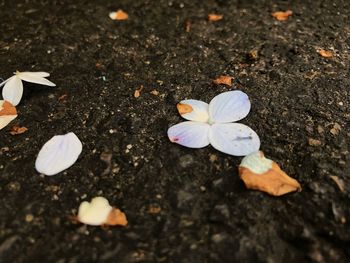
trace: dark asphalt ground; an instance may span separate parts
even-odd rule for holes
[[[14,71],[48,71],[57,87],[53,88],[26,83],[24,96],[18,107],[19,117],[12,123],[29,128],[25,134],[13,136],[8,133],[12,125],[0,131],[0,262],[6,262],[243,262],[350,262],[350,128],[350,75],[350,4],[348,0],[320,1],[225,0],[191,1],[152,0],[132,1],[35,0],[31,1],[0,0],[0,78],[9,78]],[[242,122],[253,128],[261,136],[261,149],[302,185],[303,191],[276,198],[260,192],[247,190],[238,176],[237,166],[242,158],[224,155],[210,147],[197,150],[189,149],[170,143],[166,135],[168,127],[183,120],[176,111],[176,103],[186,98],[208,101],[218,93],[239,88],[248,94],[252,103],[252,111]],[[75,132],[83,143],[83,152],[75,165],[61,174],[51,177],[40,176],[34,169],[34,162],[41,147],[53,135]],[[73,224],[68,217],[76,214],[80,203],[98,195],[103,196],[126,213],[130,224],[125,228],[102,228]],[[236,77],[233,87],[211,84],[219,74]],[[294,13],[287,21],[279,22],[271,16],[271,12],[291,9]],[[129,14],[128,21],[112,21],[107,14],[120,8]],[[323,58],[316,52],[321,48],[334,51],[334,58]],[[209,13],[223,14],[223,20],[212,22],[206,20]],[[335,176],[344,183],[344,191],[340,190],[331,176]],[[145,86],[139,98],[134,98],[134,93],[141,85]],[[252,50],[258,51],[256,59],[248,56]],[[192,26],[186,33],[185,24]],[[158,95],[150,94],[157,89]]]

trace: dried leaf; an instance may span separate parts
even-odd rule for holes
[[[120,9],[119,10],[115,12],[111,12],[109,15],[109,17],[113,20],[127,20],[129,17],[127,13]]]
[[[333,127],[330,131],[331,134],[335,136],[338,135],[341,130],[341,126],[337,123],[334,123]]]
[[[344,181],[337,176],[330,176],[330,177],[336,184],[342,193],[343,191],[344,193],[345,187]]]
[[[157,205],[151,205],[149,208],[148,212],[151,214],[156,214],[160,213],[161,209],[161,207]]]
[[[311,146],[321,146],[322,144],[323,143],[319,140],[311,138],[308,139],[308,144]]]
[[[217,85],[223,84],[225,85],[232,86],[232,83],[233,77],[227,76],[221,75],[223,76],[219,76],[217,79],[213,80],[213,83]]]
[[[251,50],[248,54],[250,56],[248,57],[252,60],[254,60],[258,59],[258,50],[256,49]]]
[[[158,96],[159,94],[160,93],[156,90],[152,90],[150,93],[153,95]]]
[[[0,100],[0,130],[5,127],[13,120],[17,117],[17,112],[15,107],[9,102],[4,100]]]
[[[16,135],[25,133],[28,129],[25,127],[13,126],[11,129],[10,134],[12,135]]]
[[[318,54],[322,56],[322,57],[329,58],[333,57],[334,55],[332,51],[323,49],[319,49],[318,51],[317,49]]]
[[[212,22],[218,21],[222,19],[223,19],[223,15],[218,14],[214,14],[212,13],[208,15],[208,20],[210,21],[214,21]]]
[[[275,162],[269,159],[265,158],[263,153],[260,151],[249,155],[244,158],[241,163],[239,167],[239,173],[240,177],[244,182],[247,188],[262,191],[274,196],[280,196],[292,192],[297,191],[301,191],[301,187],[299,183],[294,179],[290,177],[284,172],[280,168]]]
[[[139,89],[136,89],[134,93],[134,97],[136,98],[140,97],[141,93],[141,92],[143,89],[144,88],[142,84]]]
[[[190,20],[187,20],[185,23],[185,30],[186,32],[190,32],[191,31],[192,23]]]
[[[58,101],[63,102],[61,101],[65,101],[68,96],[68,94],[66,93],[62,95],[58,98]]]
[[[292,15],[294,13],[290,10],[286,10],[288,11],[279,11],[272,13],[272,16],[278,20],[279,21],[284,21],[288,19],[288,17]]]

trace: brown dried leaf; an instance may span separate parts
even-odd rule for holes
[[[119,209],[115,208],[113,208],[111,212],[109,214],[106,223],[105,221],[105,225],[109,225],[112,226],[117,225],[122,226],[126,226],[128,223],[125,213],[121,212]]]
[[[321,146],[322,144],[323,143],[319,140],[311,138],[308,139],[308,144],[311,146]]]
[[[136,89],[134,93],[134,97],[136,98],[140,97],[141,93],[141,92],[143,89],[144,88],[142,84],[139,89]]]
[[[25,133],[28,129],[25,127],[13,126],[11,129],[10,134],[12,135],[16,135]]]
[[[127,13],[120,9],[119,10],[115,12],[111,12],[109,15],[111,19],[116,20],[127,20],[129,17]]]
[[[343,191],[344,193],[345,187],[344,181],[337,176],[330,176],[330,177],[336,184],[342,193]]]
[[[288,11],[279,11],[272,13],[272,16],[279,21],[284,21],[288,19],[288,17],[292,15],[294,13],[290,10],[286,10]]]
[[[156,90],[152,90],[150,93],[153,95],[158,96],[159,94],[160,93]]]
[[[217,79],[213,80],[213,83],[217,85],[223,84],[225,85],[232,86],[232,83],[233,77],[227,76],[221,75],[223,76],[219,76]]]
[[[322,56],[322,57],[329,58],[333,57],[334,55],[332,51],[323,49],[319,49],[318,51],[317,49],[318,54]]]
[[[330,131],[331,134],[335,136],[338,135],[341,130],[341,126],[337,123],[334,123],[333,127]]]
[[[187,20],[185,23],[185,30],[186,32],[190,32],[191,31],[192,23],[190,20]]]
[[[60,101],[65,101],[68,96],[68,94],[66,93],[62,95],[58,98],[58,101],[62,102]]]
[[[259,158],[252,158],[253,166],[266,166],[266,163],[270,165],[271,164],[270,168],[265,172],[259,174],[254,172],[248,167],[239,166],[239,173],[240,177],[244,182],[247,188],[262,191],[274,196],[280,196],[292,192],[297,191],[301,191],[301,187],[299,183],[294,179],[290,177],[283,171],[280,168],[275,162],[265,158],[262,152],[261,152],[251,154],[255,155],[259,154]],[[257,164],[254,162],[263,162],[263,164]],[[244,157],[246,158],[250,156]],[[243,160],[241,164],[242,166]]]
[[[149,208],[148,212],[151,214],[156,214],[160,213],[161,209],[161,207],[157,205],[151,205]]]
[[[223,19],[223,15],[218,14],[214,14],[212,13],[208,15],[208,20],[210,21],[214,21],[212,22],[218,21],[222,19]]]

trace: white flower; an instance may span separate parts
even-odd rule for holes
[[[168,129],[168,136],[170,141],[191,148],[201,148],[210,144],[216,149],[227,154],[238,156],[244,156],[259,150],[260,146],[260,140],[257,134],[249,127],[243,124],[237,123],[232,123],[240,120],[246,117],[250,111],[251,105],[248,97],[243,91],[228,91],[220,94],[213,98],[209,104],[196,100],[185,100],[180,102],[177,107],[181,116],[189,121],[183,122],[173,126]]]
[[[18,105],[22,97],[23,91],[23,85],[22,80],[25,81],[33,83],[45,85],[50,86],[56,86],[55,84],[44,78],[50,76],[50,74],[45,72],[20,72],[16,71],[14,76],[11,77],[4,81],[5,82],[0,83],[1,88],[4,84],[5,85],[2,91],[2,95],[4,99],[5,100],[11,102],[14,106]]]
[[[68,168],[74,164],[77,160],[79,156],[82,151],[82,144],[78,137],[72,132],[62,135],[58,135],[53,137],[47,142],[44,145],[40,151],[36,160],[35,166],[37,171],[41,173],[49,176],[54,175]]]

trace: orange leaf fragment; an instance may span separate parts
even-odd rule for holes
[[[320,49],[317,51],[319,55],[326,58],[330,58],[334,56],[333,52],[329,50],[321,49]]]
[[[192,106],[188,104],[186,104],[178,103],[177,106],[178,111],[180,115],[186,114],[187,113],[191,113],[193,110]]]
[[[223,19],[223,15],[218,14],[214,14],[212,13],[208,15],[208,20],[210,21],[214,21],[212,22],[218,21],[222,19]]]
[[[111,12],[109,15],[109,17],[113,20],[127,20],[129,17],[127,13],[120,9],[115,12]]]
[[[278,20],[279,21],[284,21],[288,19],[288,17],[292,15],[294,13],[290,10],[286,10],[288,11],[279,11],[272,13],[272,16]]]
[[[247,188],[262,191],[274,196],[280,196],[292,192],[297,191],[301,191],[301,187],[299,183],[294,179],[290,177],[284,172],[280,168],[275,162],[269,159],[265,158],[263,152],[259,151],[251,154],[245,157],[242,161],[239,167],[239,173],[240,177],[244,182]]]
[[[109,214],[105,223],[105,225],[116,226],[114,225],[125,226],[129,223],[128,222],[125,213],[121,212],[120,210],[116,208],[112,208],[111,212]]]
[[[13,120],[17,117],[17,112],[15,107],[9,102],[4,100],[0,100],[0,130],[5,127]]]
[[[223,76],[218,77],[217,79],[213,80],[213,83],[217,85],[222,84],[226,85],[231,86],[232,84],[233,77],[227,76],[221,75]]]
[[[10,134],[12,135],[16,135],[25,133],[25,132],[29,129],[25,127],[13,126],[11,129]]]
[[[141,93],[141,92],[143,89],[144,88],[142,84],[139,89],[136,89],[134,93],[134,97],[136,98],[140,97]]]

